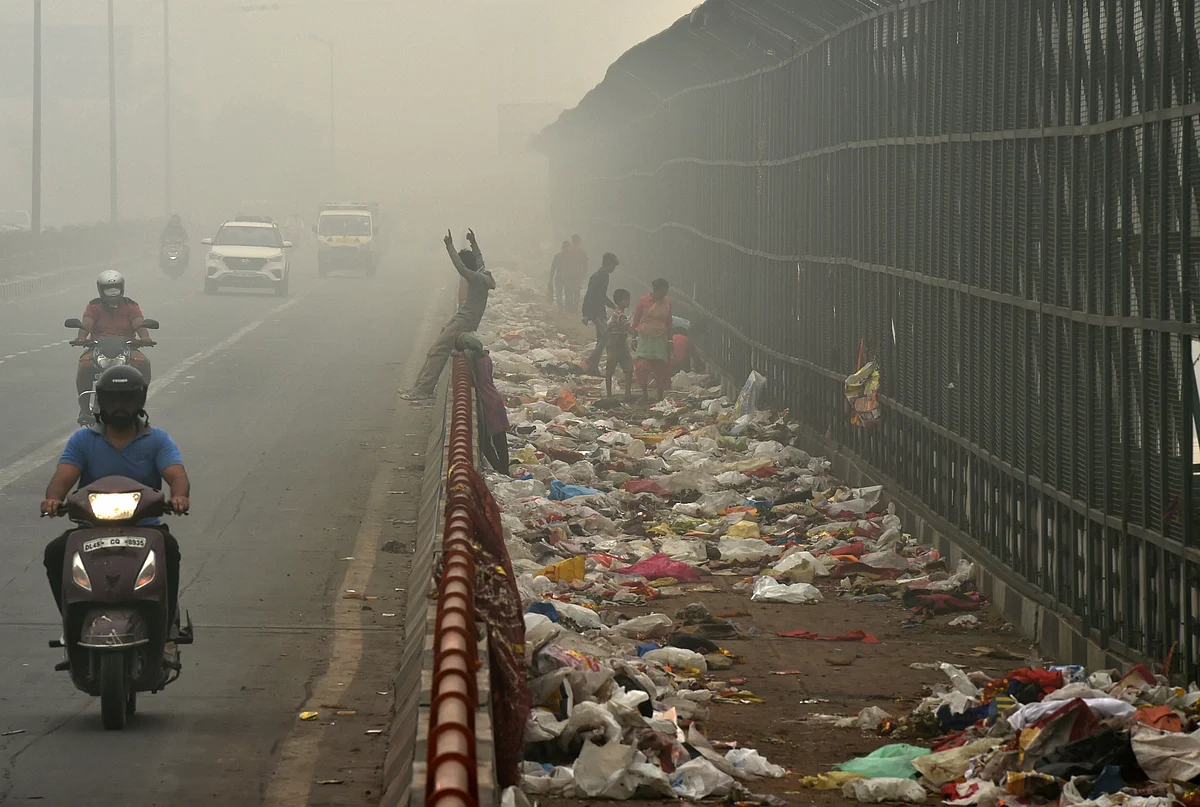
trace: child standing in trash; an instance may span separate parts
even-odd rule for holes
[[[629,345],[629,336],[631,332],[630,319],[626,313],[632,297],[627,289],[617,289],[613,292],[612,299],[616,307],[610,314],[607,325],[608,335],[606,348],[607,356],[605,367],[606,391],[609,398],[613,396],[613,379],[615,371],[618,367],[623,370],[625,382],[625,395],[627,402],[633,399],[633,384],[634,362]]]
[[[456,339],[456,347],[465,353],[471,373],[477,401],[481,451],[488,462],[497,472],[508,474],[510,458],[507,437],[509,424],[505,402],[494,383],[493,364],[489,354],[475,334],[465,332]]]
[[[649,399],[648,387],[652,376],[658,396],[658,400],[662,400],[671,384],[670,362],[671,354],[672,304],[668,296],[669,284],[664,278],[653,280],[651,293],[644,295],[637,303],[631,325],[637,334],[637,349],[635,363],[635,373],[642,390],[643,399]]]

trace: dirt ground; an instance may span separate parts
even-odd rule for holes
[[[715,615],[739,613],[730,618],[748,638],[716,642],[745,661],[728,670],[711,673],[714,679],[735,683],[766,701],[761,704],[712,704],[710,717],[700,727],[711,742],[731,742],[757,749],[771,762],[788,769],[785,777],[751,783],[753,792],[774,794],[796,805],[848,804],[840,792],[801,789],[799,778],[829,771],[834,765],[899,740],[812,720],[813,715],[853,716],[867,706],[879,706],[896,718],[913,710],[930,686],[947,681],[937,669],[911,669],[910,664],[949,662],[996,675],[1023,665],[1020,661],[997,658],[974,649],[987,648],[1027,658],[1032,646],[1000,619],[980,610],[977,627],[950,627],[954,614],[923,620],[895,601],[876,603],[841,599],[835,582],[816,580],[826,599],[813,605],[752,604],[748,595],[730,590],[746,577],[714,575],[696,583],[663,588],[663,596],[646,607],[621,609],[627,617],[660,611],[671,616],[686,603],[701,602]],[[878,638],[878,643],[816,641],[778,637],[777,632],[805,630],[829,637],[859,629]],[[578,346],[586,345],[594,336],[577,318],[547,308],[547,316]],[[585,799],[542,799],[542,804],[567,806],[592,801]],[[621,417],[636,422],[627,408]]]

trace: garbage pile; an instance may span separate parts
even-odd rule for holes
[[[924,801],[928,794],[937,794],[949,805],[1002,805],[1053,804],[1083,807],[1166,807],[1170,804],[1200,805],[1200,787],[1193,783],[1200,775],[1200,687],[1176,688],[1142,664],[1121,675],[1113,669],[1088,673],[1080,666],[1019,667],[998,678],[942,662],[938,667],[948,678],[910,714],[893,722],[881,708],[843,722],[904,739],[935,737],[931,749],[899,742],[838,766],[833,772],[805,778],[800,784],[817,789],[841,788],[846,796],[862,801]]]
[[[970,564],[949,569],[944,558],[908,537],[878,487],[848,488],[829,476],[829,463],[795,446],[799,426],[759,406],[765,380],[754,373],[733,401],[705,374],[680,373],[666,399],[652,406],[626,406],[602,397],[602,379],[584,376],[579,361],[589,351],[546,322],[545,311],[517,278],[506,277],[488,312],[494,331],[479,333],[494,362],[497,389],[508,399],[512,460],[508,475],[490,474],[487,480],[502,510],[505,540],[523,603],[534,710],[527,728],[523,789],[532,794],[623,799],[638,797],[689,798],[723,797],[786,772],[752,749],[710,740],[699,730],[716,704],[762,702],[730,672],[740,660],[720,643],[747,635],[730,615],[713,614],[701,601],[705,593],[730,589],[752,601],[801,605],[836,596],[859,601],[897,600],[919,613],[977,611],[984,603],[972,590]],[[837,640],[797,630],[797,638]],[[626,612],[645,606],[652,611],[630,618]]]

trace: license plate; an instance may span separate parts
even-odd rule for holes
[[[83,544],[83,552],[89,552],[102,549],[129,548],[145,548],[147,544],[147,539],[143,537],[129,536],[112,536],[114,537],[99,538],[88,541]]]
[[[243,270],[239,270],[234,272],[235,276],[239,277],[250,278],[256,278],[260,276],[258,272]]]

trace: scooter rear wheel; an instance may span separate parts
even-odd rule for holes
[[[110,730],[121,730],[125,726],[129,701],[127,691],[126,663],[123,653],[113,652],[103,652],[100,658],[101,707],[104,728]]]

